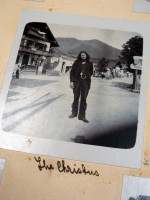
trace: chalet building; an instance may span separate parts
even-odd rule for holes
[[[24,67],[28,67],[36,69],[37,66],[44,66],[48,57],[51,57],[52,53],[52,49],[59,46],[55,38],[46,23],[38,23],[34,22],[32,23],[28,23],[25,27],[21,41],[18,54],[16,61],[16,65],[18,65],[22,68]]]

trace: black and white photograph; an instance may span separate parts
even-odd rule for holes
[[[121,200],[150,200],[150,179],[148,178],[139,177],[129,176],[125,175],[123,181],[122,196]]]
[[[2,129],[7,132],[13,132],[18,134],[66,141],[71,142],[118,148],[131,148],[135,146],[138,118],[138,111],[140,91],[140,82],[142,74],[142,60],[140,64],[137,59],[142,59],[143,51],[143,39],[141,35],[137,33],[128,32],[103,29],[95,29],[70,26],[31,22],[26,25],[23,33],[12,76],[2,119]]]
[[[142,90],[142,78],[146,81],[145,72],[147,68],[144,64],[144,58],[143,51],[145,38],[138,28],[132,29],[113,28],[113,24],[103,27],[84,26],[78,22],[78,24],[68,23],[64,19],[64,24],[60,23],[61,14],[58,15],[54,21],[45,19],[35,21],[30,19],[30,22],[26,23],[22,19],[21,25],[18,29],[19,39],[14,48],[6,74],[7,77],[5,81],[6,85],[3,90],[5,94],[2,99],[3,107],[1,110],[1,129],[4,137],[8,134],[10,138],[13,137],[21,138],[20,142],[25,138],[27,144],[23,145],[19,144],[21,150],[35,152],[31,150],[36,139],[41,142],[46,141],[46,149],[50,148],[53,153],[56,144],[56,150],[59,146],[59,151],[64,156],[63,151],[69,151],[69,158],[78,158],[79,149],[83,152],[82,159],[89,157],[88,149],[94,149],[94,152],[101,151],[100,154],[106,150],[106,155],[108,150],[118,152],[120,150],[127,153],[137,147],[142,151],[142,139],[140,139],[140,145],[138,146],[139,118],[140,120],[139,109],[145,109],[140,107],[140,101]],[[77,155],[72,157],[71,150]],[[47,145],[50,140],[52,145]],[[22,149],[24,145],[28,149]],[[60,156],[56,152],[55,156]],[[31,16],[34,14],[29,12]],[[67,16],[63,15],[67,20]],[[145,87],[144,92],[147,92]]]
[[[0,158],[0,184],[1,182],[3,173],[6,161],[6,159],[2,158]]]
[[[150,13],[150,0],[134,0],[133,7],[133,11],[143,13]]]

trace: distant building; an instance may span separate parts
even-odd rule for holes
[[[47,57],[51,57],[52,54],[51,51],[54,47],[58,47],[59,46],[55,38],[46,23],[40,23],[34,22],[32,23],[28,23],[25,27],[21,41],[20,47],[19,48],[18,55],[16,60],[16,64],[20,65],[21,68],[26,67],[30,67],[35,69],[37,65],[43,65],[46,63]]]
[[[103,71],[99,66],[99,59],[96,60],[95,58],[93,61],[93,76],[97,77],[101,76],[101,73],[105,73],[107,70],[107,73],[110,68],[112,70],[118,61],[119,60],[113,59],[108,59],[108,63],[107,64],[103,69]]]
[[[63,56],[56,57],[52,57],[51,60],[50,67],[51,65],[50,73],[53,74],[61,75],[69,73],[72,67],[73,63],[75,59],[71,57],[62,55]]]

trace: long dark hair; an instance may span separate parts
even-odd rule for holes
[[[90,58],[89,54],[85,51],[81,51],[78,55],[77,58],[77,60],[81,61],[81,54],[84,53],[86,54],[86,61],[89,61],[90,59]]]

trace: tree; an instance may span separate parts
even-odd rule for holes
[[[124,61],[127,65],[128,66],[128,70],[133,73],[133,87],[135,86],[136,78],[135,70],[132,70],[130,67],[131,64],[135,62],[134,61],[133,56],[142,56],[143,52],[143,38],[140,36],[137,36],[130,38],[127,42],[122,45],[123,49],[122,48],[120,59]]]
[[[129,70],[133,72],[130,68],[130,64],[134,62],[133,60],[133,56],[142,56],[143,52],[143,38],[140,36],[136,36],[131,38],[128,41],[122,45],[123,49],[122,48],[120,59],[122,59],[124,62],[125,60],[125,62],[129,68]]]
[[[98,71],[101,72],[106,72],[107,71],[107,67],[109,62],[109,59],[108,59],[104,57],[100,59],[98,63]]]

